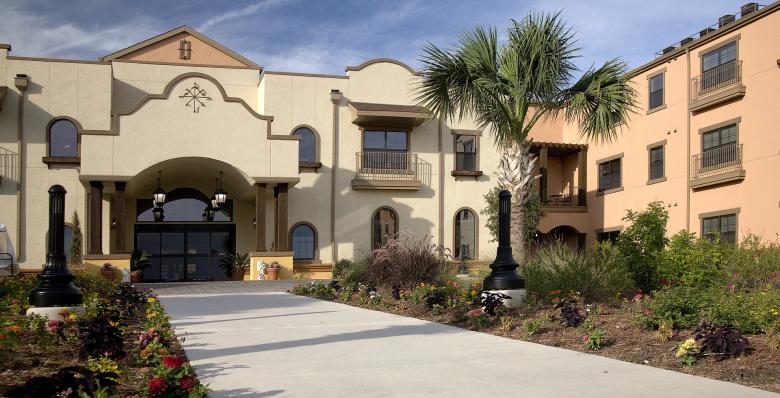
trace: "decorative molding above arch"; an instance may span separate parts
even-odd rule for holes
[[[374,58],[366,61],[357,66],[347,66],[344,70],[348,72],[351,71],[359,71],[371,65],[378,63],[391,63],[402,67],[409,71],[412,75],[420,76],[421,72],[416,71],[408,65],[398,60],[393,59],[389,58]]]

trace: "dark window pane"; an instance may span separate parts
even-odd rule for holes
[[[232,252],[233,247],[229,232],[211,232],[211,246],[212,256],[222,256]]]
[[[308,162],[315,162],[316,140],[314,133],[308,128],[303,127],[296,130],[293,134],[297,136],[301,137],[299,144],[299,161]]]
[[[210,246],[210,236],[209,232],[189,232],[187,235],[187,255],[211,255]]]
[[[315,235],[313,229],[307,225],[299,225],[292,231],[292,246],[294,255],[294,259],[314,259],[315,255]]]
[[[650,87],[650,101],[649,108],[652,109],[657,107],[663,105],[664,101],[664,74],[662,73],[650,79],[649,83]]]
[[[385,149],[385,131],[374,131],[366,130],[364,133],[363,149],[368,150],[373,149],[378,150]]]
[[[377,248],[387,242],[387,239],[391,239],[395,238],[398,231],[397,216],[393,210],[384,208],[377,211],[373,220],[372,225],[374,243],[374,248]]]
[[[650,149],[650,180],[658,179],[664,177],[664,147],[662,146]]]
[[[55,121],[50,127],[49,157],[78,157],[78,135],[76,126],[68,120],[62,120]]]
[[[390,150],[399,151],[407,151],[407,132],[401,132],[387,131],[387,144],[386,149]]]
[[[603,191],[620,187],[621,185],[620,177],[621,159],[619,158],[599,164],[599,191]]]
[[[164,255],[172,255],[170,254],[180,255],[184,253],[184,233],[161,233],[161,254]]]
[[[737,223],[736,214],[727,215],[704,218],[702,221],[702,235],[714,242],[719,236],[722,243],[736,243],[736,221]]]

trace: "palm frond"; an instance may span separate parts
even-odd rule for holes
[[[631,85],[626,73],[627,67],[625,63],[617,59],[607,61],[600,69],[591,69],[584,74],[581,79],[563,93],[563,97],[568,103],[564,114],[568,121],[578,122],[582,136],[594,141],[609,142],[615,139],[621,126],[628,121],[635,108],[635,90]]]

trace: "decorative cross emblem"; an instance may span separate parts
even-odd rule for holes
[[[213,99],[207,95],[205,90],[200,88],[196,81],[191,88],[185,88],[185,93],[178,98],[189,98],[189,99],[184,106],[192,107],[194,113],[198,113],[201,106],[206,108],[205,100],[211,101]]]

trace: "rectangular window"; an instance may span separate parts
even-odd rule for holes
[[[649,110],[651,110],[664,105],[664,73],[661,73],[655,76],[654,76],[649,79]]]
[[[621,187],[621,162],[622,158],[617,158],[617,159],[606,161],[599,164],[598,167],[599,172],[598,191],[601,192]]]
[[[406,170],[408,163],[408,132],[400,131],[365,130],[363,138],[363,156],[362,167],[376,169],[397,169]]]
[[[736,78],[736,72],[737,42],[733,41],[701,56],[702,69],[701,86],[701,91],[706,91],[717,87],[723,84],[728,84],[734,82]]]
[[[649,149],[649,180],[651,181],[663,178],[665,174],[664,173],[664,151],[665,149],[663,145],[661,145]]]
[[[456,135],[455,138],[456,160],[456,171],[477,171],[477,137],[473,135]]]
[[[731,124],[702,134],[702,167],[706,169],[709,168],[716,168],[727,165],[733,164],[738,159],[737,136],[737,124]]]
[[[620,233],[619,229],[615,231],[603,232],[598,232],[597,235],[597,241],[600,242],[604,242],[608,241],[612,243],[616,243]]]
[[[736,232],[737,214],[727,214],[718,216],[703,218],[702,221],[702,236],[714,242],[719,236],[722,243],[736,243]]]

